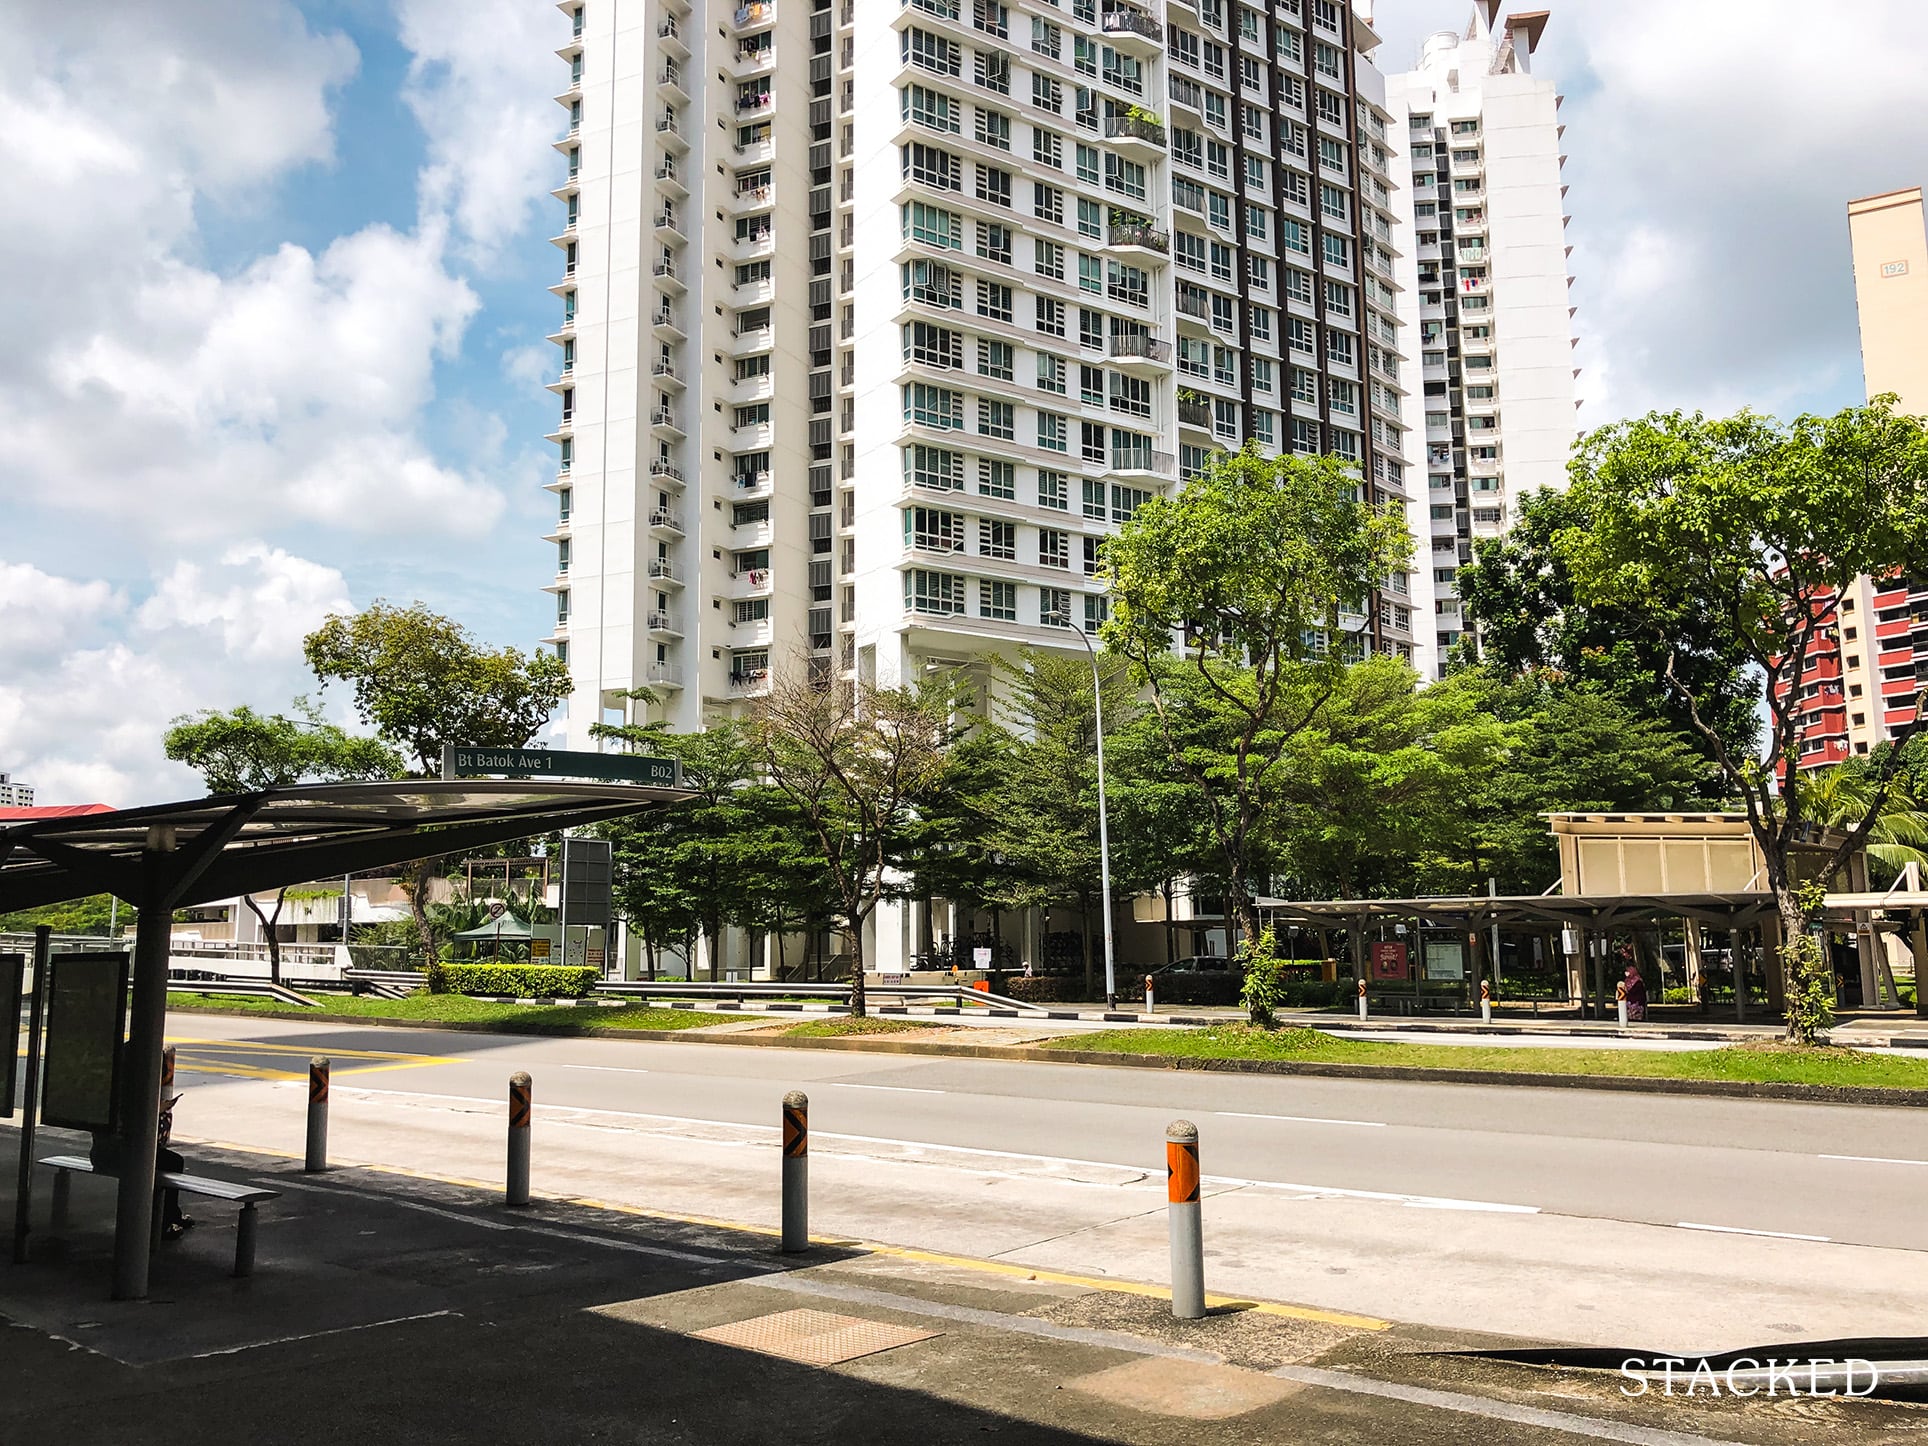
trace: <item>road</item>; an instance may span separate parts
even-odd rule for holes
[[[1057,1270],[1163,1280],[1162,1137],[1169,1120],[1186,1116],[1201,1127],[1211,1287],[1460,1330],[1678,1350],[1833,1336],[1920,1333],[1928,1270],[1919,1202],[1928,1185],[1928,1113],[1908,1110],[1399,1082],[1223,1075],[682,1043],[542,1039],[181,1015],[171,1021],[187,1095],[176,1120],[181,1135],[288,1151],[300,1149],[306,1056],[333,1058],[335,1157],[467,1179],[499,1180],[505,1079],[519,1068],[536,1077],[538,1190],[752,1223],[774,1220],[777,1103],[788,1088],[811,1096],[814,1219],[819,1230]]]

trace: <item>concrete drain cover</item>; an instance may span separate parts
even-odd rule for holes
[[[939,1333],[806,1308],[773,1313],[694,1332],[693,1337],[812,1365],[829,1365],[863,1357],[935,1337]]]

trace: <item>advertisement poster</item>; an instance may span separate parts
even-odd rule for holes
[[[41,1123],[56,1127],[104,1132],[115,1128],[119,1070],[125,1034],[129,961],[126,952],[105,953],[63,953],[52,955],[47,996]]]
[[[1407,944],[1402,941],[1375,941],[1371,946],[1371,961],[1372,979],[1380,981],[1402,981],[1410,978],[1410,964]]]
[[[15,1107],[14,1097],[21,1036],[21,1031],[16,1022],[20,1019],[24,973],[26,958],[21,953],[0,954],[0,1019],[6,1020],[4,1054],[0,1054],[0,1118],[11,1118]]]

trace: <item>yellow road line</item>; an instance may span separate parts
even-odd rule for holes
[[[170,1036],[167,1042],[176,1045],[232,1051],[257,1051],[269,1053],[287,1053],[311,1056],[323,1052],[310,1045],[296,1045],[284,1043],[195,1038]],[[437,1063],[451,1063],[468,1062],[461,1057],[419,1055],[395,1051],[381,1051],[331,1048],[324,1052],[331,1058],[420,1059]]]

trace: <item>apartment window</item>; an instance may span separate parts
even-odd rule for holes
[[[1228,441],[1236,441],[1239,435],[1239,404],[1228,400],[1220,399],[1214,401],[1214,431],[1216,435]]]
[[[1122,524],[1131,520],[1140,506],[1151,499],[1152,493],[1146,490],[1113,485],[1111,489],[1112,521]]]
[[[1149,381],[1119,372],[1112,372],[1109,378],[1109,405],[1112,410],[1139,417],[1150,419],[1152,412],[1152,385]]]
[[[916,66],[940,75],[958,76],[961,72],[962,47],[943,37],[912,26],[903,34],[900,50],[903,59]]]
[[[1017,584],[990,580],[981,580],[979,584],[980,616],[993,620],[1016,621]]]
[[[1015,424],[1015,408],[1013,404],[981,397],[977,403],[978,423],[977,430],[980,435],[1002,440],[1014,440]]]
[[[1032,100],[1034,107],[1055,114],[1062,113],[1062,87],[1058,80],[1040,71],[1033,71],[1032,76]],[[1034,18],[1034,26],[1045,23]],[[1055,32],[1056,27],[1048,27]]]
[[[1077,217],[1077,229],[1080,235],[1093,239],[1101,239],[1103,232],[1103,206],[1096,200],[1079,199]]]
[[[1267,448],[1275,446],[1275,413],[1265,409],[1255,409],[1252,414],[1252,425],[1251,438]]]
[[[1291,387],[1292,401],[1316,407],[1319,402],[1319,374],[1312,369],[1295,366],[1290,369]]]
[[[1354,339],[1349,333],[1328,327],[1326,334],[1326,355],[1329,362],[1351,368],[1356,365],[1356,352]]]
[[[1036,354],[1037,370],[1037,385],[1040,390],[1060,395],[1066,393],[1066,365],[1063,359],[1049,353],[1040,352]]]
[[[1068,569],[1070,562],[1070,538],[1068,533],[1052,529],[1039,529],[1039,562],[1041,566]]]
[[[949,369],[961,369],[963,362],[963,334],[931,323],[916,322],[904,324],[902,328],[903,353],[906,360],[921,364]],[[768,356],[761,358],[767,371]]]
[[[766,377],[770,374],[770,356],[766,353],[738,359],[735,364],[735,379],[740,382]]]
[[[938,147],[917,143],[910,143],[901,147],[901,168],[904,176],[917,183],[945,190],[961,190],[961,163],[958,157]]]
[[[1006,151],[1011,149],[1009,116],[978,106],[975,115],[975,137],[977,141],[991,147]]]
[[[1042,508],[1063,511],[1068,510],[1068,479],[1067,474],[1053,470],[1040,470],[1037,477],[1038,505]]]
[[[1040,588],[1040,623],[1045,626],[1071,628],[1071,595],[1068,589]]]
[[[1080,399],[1083,404],[1095,407],[1103,407],[1105,394],[1104,373],[1102,368],[1088,365],[1080,365]]]
[[[961,513],[923,507],[914,507],[905,511],[904,524],[907,544],[918,550],[944,552],[962,552],[964,548],[964,519]]]
[[[1093,255],[1080,255],[1078,259],[1078,283],[1081,290],[1101,294],[1104,289],[1104,264],[1102,259]]]
[[[1283,248],[1289,251],[1309,255],[1311,251],[1310,238],[1310,228],[1307,224],[1289,216],[1281,216],[1280,221],[1280,241]]]
[[[979,522],[979,552],[984,557],[1003,560],[1016,560],[1016,523],[983,517]]]
[[[1065,336],[1065,304],[1053,298],[1037,296],[1034,300],[1036,330],[1044,334],[1059,337]]]
[[[1106,485],[1103,481],[1085,478],[1082,482],[1082,515],[1088,520],[1105,521],[1108,514]]]
[[[1014,349],[1009,343],[980,338],[978,344],[977,368],[980,375],[1007,381],[1013,380],[1014,360]]]
[[[1251,383],[1254,391],[1270,394],[1274,387],[1274,363],[1269,359],[1261,357],[1251,357],[1248,363],[1251,375]]]
[[[1350,242],[1347,237],[1326,231],[1322,236],[1322,248],[1325,261],[1332,266],[1348,269],[1351,265]]]
[[[1178,266],[1201,273],[1206,269],[1207,242],[1205,238],[1178,229],[1172,234],[1173,260]]]
[[[1342,317],[1350,317],[1353,313],[1353,289],[1343,283],[1328,279],[1323,284],[1326,309],[1331,314]]]
[[[956,615],[964,612],[966,579],[957,575],[914,568],[905,575],[905,601],[908,609],[917,613],[935,615]]]
[[[914,383],[903,386],[905,418],[914,424],[949,430],[961,430],[963,426],[963,395],[959,392],[923,383]]]
[[[1253,305],[1248,305],[1248,318],[1253,338],[1262,341],[1270,341],[1272,337],[1272,312],[1269,307]]]
[[[979,164],[975,167],[976,177],[976,198],[982,201],[1007,208],[1011,207],[1011,176],[1009,172],[996,167]]]
[[[1037,445],[1042,449],[1062,453],[1068,451],[1068,431],[1067,420],[1062,414],[1040,411],[1037,415]]]
[[[960,104],[944,93],[918,85],[909,85],[901,91],[901,113],[904,118],[931,129],[957,135],[960,130]]]
[[[1080,343],[1084,348],[1095,350],[1104,350],[1105,342],[1104,314],[1090,308],[1081,307],[1079,311]]]
[[[978,490],[980,495],[1005,500],[1015,500],[1015,465],[1009,461],[982,457],[979,461],[979,477]]]
[[[1064,279],[1064,260],[1065,248],[1057,243],[1039,238],[1033,241],[1034,270],[1039,276],[1060,280]]]
[[[1268,220],[1269,212],[1267,208],[1255,203],[1247,203],[1245,207],[1245,228],[1247,236],[1252,239],[1263,240],[1267,237],[1269,224]]]
[[[738,430],[767,424],[770,419],[770,408],[768,403],[760,403],[755,405],[736,407],[734,417],[734,427]]]
[[[1063,192],[1059,189],[1041,182],[1034,182],[1034,215],[1038,219],[1061,225],[1063,221]]]
[[[1054,169],[1062,170],[1062,138],[1056,133],[1041,127],[1032,127],[1032,148],[1034,161]]]
[[[963,484],[964,455],[953,451],[921,445],[904,448],[905,477],[916,486],[929,490],[941,491],[962,490]]]
[[[1310,306],[1313,300],[1313,278],[1310,272],[1291,267],[1286,267],[1282,285],[1283,292],[1287,300],[1304,304]]]
[[[939,207],[920,202],[909,202],[902,206],[903,232],[912,240],[946,249],[962,249],[962,216]],[[769,262],[762,263],[765,279],[769,273]]]
[[[1321,429],[1319,422],[1295,418],[1292,423],[1292,449],[1295,453],[1311,455],[1320,453]]]
[[[998,94],[1008,95],[1010,88],[1009,56],[1003,53],[979,50],[974,54],[974,78],[977,85]]]
[[[1146,173],[1143,165],[1129,161],[1107,152],[1104,157],[1105,188],[1142,201],[1146,196]]]

